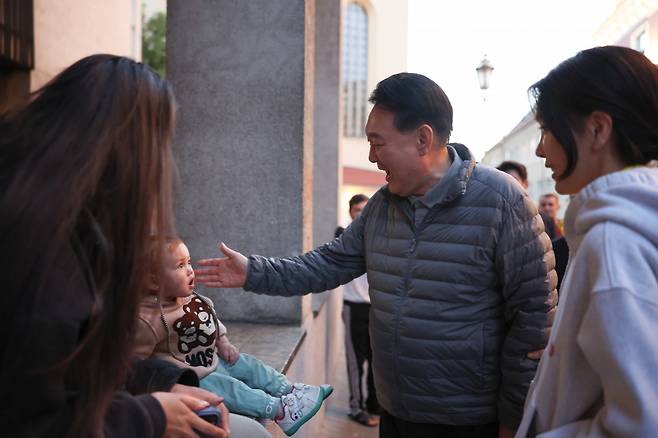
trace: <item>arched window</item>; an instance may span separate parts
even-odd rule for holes
[[[343,122],[343,135],[347,137],[360,137],[364,135],[364,127],[366,122],[368,106],[368,16],[366,10],[358,3],[350,2],[347,6],[344,18],[343,31]]]

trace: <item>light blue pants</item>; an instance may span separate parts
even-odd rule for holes
[[[224,402],[229,411],[254,417],[274,419],[277,415],[281,396],[287,394],[292,390],[292,386],[285,376],[256,358],[247,354],[241,353],[236,363],[232,365],[220,358],[217,369],[199,381],[201,387],[224,398]]]

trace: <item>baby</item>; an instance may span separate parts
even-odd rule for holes
[[[194,292],[195,276],[187,246],[178,238],[166,238],[164,251],[158,251],[156,240],[152,257],[155,262],[160,261],[163,265],[158,275],[152,274],[149,288],[141,303],[135,353],[140,358],[157,358],[167,360],[179,366],[191,368],[199,377],[201,387],[222,396],[229,411],[254,417],[273,419],[288,437],[293,434],[318,411],[324,401],[334,389],[329,385],[314,386],[298,383],[291,384],[285,376],[254,357],[240,352],[229,342],[225,328],[217,317],[211,300]]]

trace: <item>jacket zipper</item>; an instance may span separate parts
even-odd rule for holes
[[[415,225],[414,218],[415,217],[407,215],[413,234],[411,244],[407,250],[406,259],[407,270],[405,269],[402,294],[399,299],[401,305],[397,306],[396,313],[396,318],[393,349],[393,370],[395,377],[397,386],[396,391],[398,394],[401,387],[400,374],[398,371],[398,357],[399,329],[403,307],[406,307],[409,294],[409,290],[411,274],[411,269],[413,262],[413,256],[416,249],[418,237],[418,231]],[[401,407],[406,410],[403,402]]]

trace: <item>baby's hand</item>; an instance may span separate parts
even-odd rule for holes
[[[239,356],[239,351],[234,345],[230,343],[226,335],[222,335],[218,340],[217,345],[220,357],[224,360],[232,365],[236,363]]]

